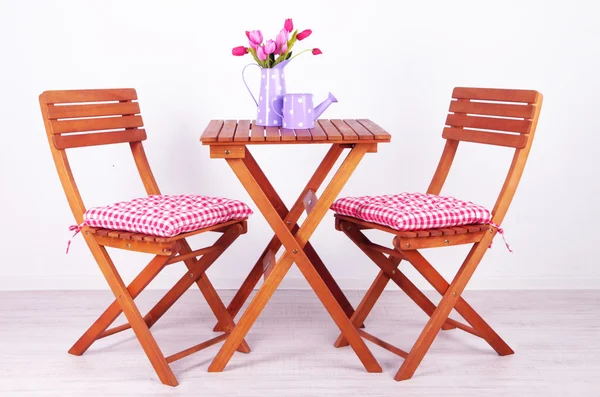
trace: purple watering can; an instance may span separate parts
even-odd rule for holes
[[[284,68],[290,60],[286,60],[276,65],[272,68],[262,68],[257,64],[250,64],[245,66],[242,71],[242,77],[245,85],[256,104],[257,108],[256,125],[263,126],[282,126],[282,118],[280,114],[283,106],[283,97],[286,93],[286,89],[284,72]],[[252,93],[245,80],[244,75],[245,69],[250,66],[255,66],[259,67],[261,75],[261,82],[258,101]]]
[[[327,99],[317,107],[313,107],[312,94],[292,94],[286,95],[286,87],[284,71],[285,66],[289,63],[289,59],[279,63],[272,68],[263,68],[254,63],[246,65],[242,71],[242,77],[245,85],[256,104],[257,108],[256,125],[263,126],[275,126],[287,128],[313,128],[315,119],[319,117],[331,103],[338,101],[330,92]],[[244,73],[248,66],[255,66],[259,67],[261,75],[261,81],[258,101],[253,94],[245,80]]]
[[[314,128],[314,121],[333,103],[338,101],[330,92],[328,98],[316,107],[313,106],[313,94],[303,94],[293,93],[283,95],[283,112],[281,115],[275,108],[273,111],[282,118],[282,127],[290,129],[307,129]]]

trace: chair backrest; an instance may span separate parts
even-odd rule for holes
[[[427,192],[438,195],[441,191],[450,169],[460,141],[508,147],[515,150],[512,162],[503,186],[492,212],[492,222],[500,226],[514,196],[525,166],[529,154],[541,109],[543,97],[539,92],[530,90],[497,89],[456,87],[453,91],[446,123],[442,136],[446,139],[446,144],[436,171]]]
[[[66,149],[120,143],[129,143],[139,173],[148,194],[160,194],[159,190],[146,157],[142,143],[146,136],[135,89],[99,89],[95,90],[67,90],[43,92],[39,97],[42,114],[53,158],[64,190],[77,223],[81,223],[86,209],[73,177],[66,153]]]

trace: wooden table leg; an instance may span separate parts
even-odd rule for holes
[[[277,236],[282,242],[286,250],[267,279],[254,298],[234,329],[209,367],[209,371],[214,372],[222,371],[238,346],[291,266],[295,262],[363,364],[368,372],[381,372],[381,368],[355,328],[307,256],[303,248],[314,231],[368,149],[365,145],[356,145],[352,150],[332,179],[308,217],[295,235],[291,233],[248,166],[246,161],[241,159],[226,159]]]
[[[333,145],[315,171],[313,175],[290,210],[289,210],[249,151],[246,154],[246,164],[256,180],[260,183],[262,188],[270,202],[294,234],[298,228],[297,222],[304,210],[302,199],[309,190],[317,191],[320,187],[340,156],[344,149],[339,145]],[[281,248],[281,241],[274,235],[271,240],[255,264],[228,306],[227,309],[230,314],[234,318],[246,301],[257,284],[264,272],[262,262],[264,257],[269,251],[276,252]],[[305,247],[306,253],[346,314],[349,318],[354,312],[353,307],[310,243],[309,241]],[[214,331],[223,331],[222,327],[218,324],[214,327]]]

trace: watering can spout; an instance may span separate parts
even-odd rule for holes
[[[316,120],[332,103],[337,102],[338,102],[336,98],[332,95],[334,94],[329,93],[327,99],[325,100],[320,104],[314,108],[314,119]]]

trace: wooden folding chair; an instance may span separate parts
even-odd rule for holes
[[[205,272],[215,261],[247,228],[246,219],[230,221],[168,238],[83,226],[82,233],[89,247],[115,297],[113,302],[69,350],[72,355],[82,355],[95,340],[132,328],[162,383],[175,387],[179,383],[168,364],[226,339],[235,324],[207,277]],[[135,89],[102,89],[93,90],[47,91],[40,95],[40,105],[53,158],[70,207],[78,224],[82,224],[86,210],[73,177],[67,157],[66,149],[128,142],[147,195],[159,195],[160,191],[150,168],[142,143],[146,138]],[[165,358],[149,330],[194,282],[198,286],[223,329],[223,334]],[[183,261],[188,271],[144,317],[133,301],[165,266]],[[107,252],[106,247],[110,247],[151,254],[155,256],[132,282],[126,286]],[[217,232],[222,234],[212,246],[192,251],[185,238],[208,231]],[[107,329],[122,312],[129,323]],[[251,350],[244,341],[238,351],[247,353]]]
[[[516,191],[530,150],[542,103],[542,95],[536,91],[520,90],[471,88],[454,88],[443,136],[446,140],[445,147],[427,193],[439,195],[446,179],[460,142],[470,142],[515,148],[513,160],[492,212],[491,225],[473,225],[414,231],[400,231],[356,218],[336,214],[336,229],[345,233],[381,270],[351,318],[353,325],[357,327],[364,322],[390,279],[394,281],[430,318],[413,347],[408,353],[359,329],[359,333],[365,338],[404,358],[404,362],[395,376],[395,380],[399,381],[411,378],[427,352],[440,330],[458,328],[484,339],[501,356],[515,353],[461,296],[463,291],[498,231]],[[419,249],[452,246],[462,244],[474,244],[451,283],[447,282],[440,274],[420,253]],[[437,307],[397,268],[402,260],[407,261],[443,296]],[[394,235],[392,249],[371,242],[363,233],[363,229],[377,229]],[[453,308],[471,325],[448,318]],[[343,336],[339,336],[335,343],[336,348],[348,345]]]

